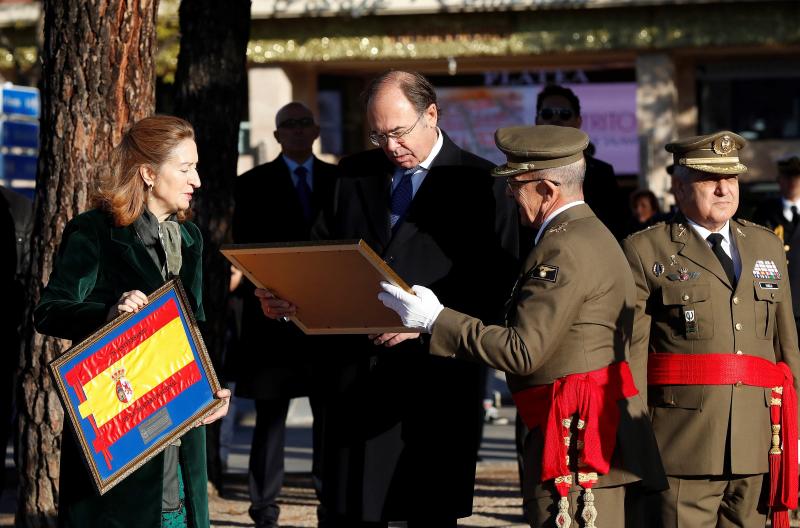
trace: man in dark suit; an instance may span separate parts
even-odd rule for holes
[[[318,339],[306,336],[294,326],[264,319],[251,283],[244,281],[242,327],[236,371],[236,392],[237,396],[256,399],[256,424],[253,436],[249,470],[250,514],[258,528],[278,527],[279,508],[276,502],[283,481],[285,426],[290,399],[309,394],[314,418],[314,455],[312,472],[317,493],[321,490],[320,458],[321,452],[319,445],[323,416],[320,396],[321,378],[315,356],[319,343]],[[257,167],[240,176],[236,183],[236,205],[233,223],[235,243],[256,243],[302,241],[308,240],[311,227],[323,204],[332,201],[338,167],[323,162],[312,155],[312,146],[320,131],[310,110],[300,103],[292,102],[277,112],[275,137],[283,152],[273,161]]]
[[[622,199],[613,167],[609,164],[593,157],[594,146],[590,144],[585,153],[586,167],[585,177],[583,185],[584,199],[596,215],[615,236],[620,241],[626,234],[626,205]],[[576,128],[581,129],[582,122],[580,101],[571,89],[557,85],[547,85],[537,96],[536,125],[544,124]]]
[[[517,267],[517,222],[513,204],[488,174],[492,164],[458,148],[437,125],[439,110],[434,89],[421,74],[393,70],[372,81],[365,93],[371,143],[380,147],[343,159],[335,206],[315,227],[315,235],[327,239],[364,239],[408,284],[425,284],[454,305],[473,310],[486,320],[498,320],[511,288]],[[483,385],[480,367],[475,363],[457,362],[428,354],[429,339],[418,334],[381,334],[367,339],[363,336],[343,337],[337,349],[351,351],[351,361],[341,369],[337,394],[327,400],[326,419],[336,427],[325,427],[323,504],[337,527],[385,527],[389,521],[407,520],[409,528],[429,527],[442,528],[456,527],[457,519],[471,515],[476,457],[481,424]],[[265,314],[271,318],[293,313],[295,307],[259,289]]]
[[[800,222],[800,156],[795,155],[777,162],[779,188],[781,193],[780,197],[763,201],[756,210],[753,218],[754,222],[772,229],[783,242],[788,262],[788,269],[794,316],[800,333],[800,231],[797,227]]]

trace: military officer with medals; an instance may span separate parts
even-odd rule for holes
[[[800,223],[800,156],[796,155],[781,160],[777,162],[778,180],[781,196],[773,199],[766,200],[757,208],[753,218],[754,222],[772,229],[783,241],[788,263],[788,276],[791,287],[793,310],[795,317],[796,324],[800,329],[800,229],[796,229]]]
[[[628,361],[636,289],[624,257],[613,236],[583,201],[582,185],[588,136],[578,129],[543,125],[498,129],[495,136],[496,145],[507,155],[507,163],[493,169],[494,176],[506,179],[507,193],[516,200],[522,223],[538,231],[534,247],[527,258],[512,295],[506,326],[485,325],[478,319],[442,306],[431,290],[414,285],[415,296],[384,282],[380,299],[399,314],[405,325],[431,333],[430,354],[481,362],[507,373],[508,383],[520,413],[529,429],[524,443],[522,484],[526,515],[533,526],[625,526],[625,489],[636,482],[660,491],[666,484],[644,404],[634,380],[644,381],[644,371],[636,372],[634,365],[644,366],[644,361]]]
[[[788,510],[797,507],[797,399],[794,382],[800,369],[800,360],[782,241],[770,231],[752,223],[732,218],[738,206],[738,175],[747,170],[737,157],[746,140],[731,132],[687,138],[665,146],[674,157],[674,192],[680,211],[671,220],[628,237],[622,244],[636,281],[637,297],[631,356],[648,355],[648,402],[653,426],[670,486],[658,499],[658,515],[664,527],[765,527],[768,508],[772,510],[772,527],[788,527]]]

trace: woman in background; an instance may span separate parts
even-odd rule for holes
[[[196,318],[204,320],[202,301],[202,238],[197,226],[188,221],[193,192],[201,185],[196,168],[198,159],[193,130],[188,122],[172,116],[154,116],[140,120],[127,131],[113,153],[110,177],[99,183],[93,199],[94,208],[75,217],[67,224],[49,282],[34,313],[36,329],[41,333],[78,342],[123,312],[136,312],[147,303],[147,295],[172,277],[180,276]],[[62,437],[59,503],[59,527],[209,527],[208,515],[205,428],[195,427],[102,496],[98,495],[71,433],[67,431]],[[230,391],[222,390],[215,395],[226,404],[201,422],[207,424],[226,415]]]
[[[641,230],[661,220],[660,208],[655,194],[650,190],[640,189],[633,192],[630,197],[630,206],[632,215],[630,232],[633,233]]]

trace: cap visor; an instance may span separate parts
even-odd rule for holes
[[[740,163],[730,165],[707,165],[703,164],[695,165],[685,165],[686,167],[709,173],[718,174],[741,174],[747,172],[747,167]]]
[[[491,172],[492,176],[497,177],[507,177],[534,171],[530,168],[512,168],[505,164],[492,168]]]

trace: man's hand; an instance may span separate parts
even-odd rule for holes
[[[383,281],[380,284],[383,292],[379,293],[378,297],[384,305],[398,313],[404,326],[411,328],[424,329],[427,333],[431,333],[433,324],[444,307],[430,289],[416,285],[411,288],[416,295],[411,294],[398,287]]]
[[[287,301],[276,297],[272,292],[266,289],[256,289],[255,294],[259,299],[263,313],[267,317],[271,319],[276,319],[287,318],[294,315],[296,311],[296,307]]]
[[[386,333],[382,334],[372,334],[368,336],[370,340],[372,340],[374,344],[379,346],[382,345],[386,347],[392,347],[408,339],[415,339],[419,337],[420,333]]]

